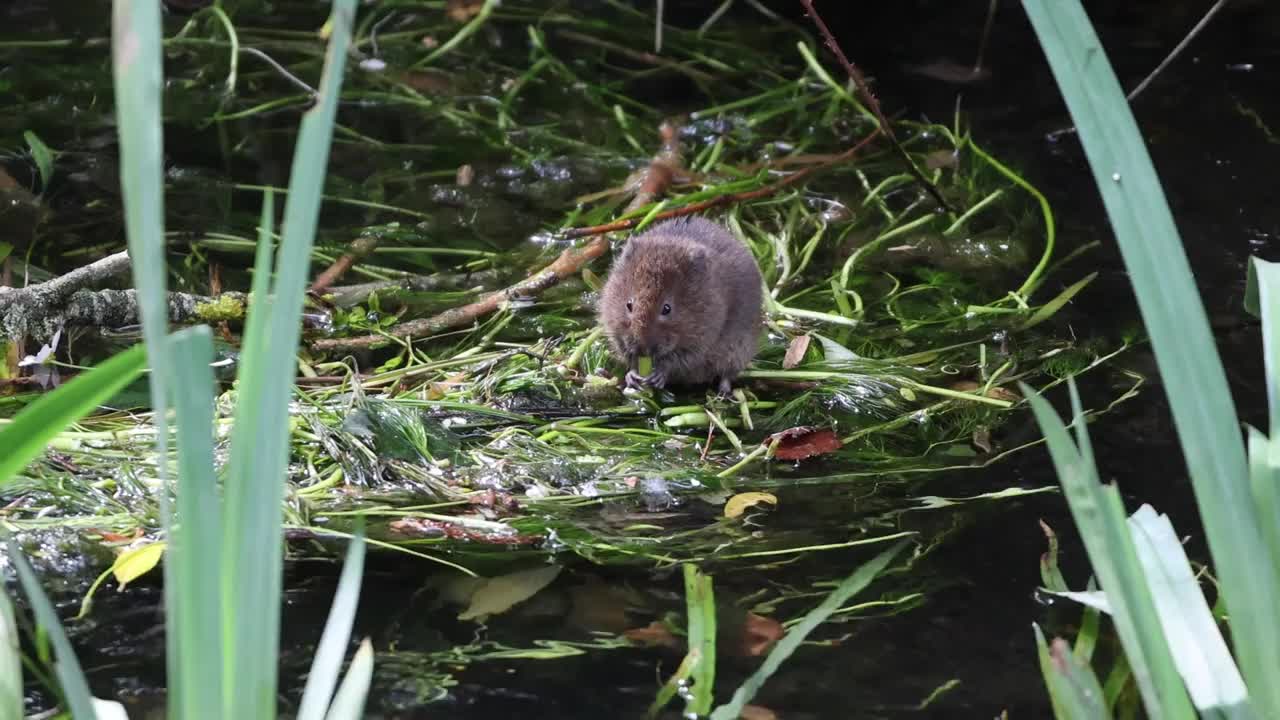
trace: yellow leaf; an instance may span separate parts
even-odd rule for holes
[[[765,503],[776,506],[779,501],[773,494],[761,492],[745,492],[733,496],[725,503],[724,514],[727,518],[736,518],[740,516],[749,508],[761,503]]]
[[[119,585],[119,589],[123,590],[127,584],[147,573],[157,565],[163,554],[166,544],[162,542],[153,542],[148,544],[133,548],[122,553],[117,557],[112,567],[112,571]]]

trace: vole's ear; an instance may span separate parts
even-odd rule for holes
[[[635,235],[622,241],[621,244],[615,244],[613,249],[614,253],[615,263],[621,263],[627,259],[632,253],[635,245]]]
[[[690,251],[688,268],[691,275],[704,275],[708,272],[709,258],[707,253],[703,248],[699,247]]]

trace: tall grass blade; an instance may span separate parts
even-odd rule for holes
[[[276,278],[269,294],[259,295],[250,312],[249,326],[256,331],[246,336],[237,392],[247,401],[238,403],[233,434],[224,533],[230,544],[222,559],[224,582],[223,632],[232,650],[223,671],[240,683],[227,697],[227,716],[238,718],[274,718],[283,548],[280,531],[285,473],[288,459],[288,407],[293,390],[301,308],[328,159],[330,142],[354,16],[354,0],[335,0],[328,25],[329,43],[316,104],[302,119],[291,170],[290,191],[285,208],[282,240],[275,263]],[[258,266],[256,273],[268,274],[271,269]],[[261,276],[255,279],[255,288],[260,286]]]
[[[1096,676],[1088,664],[1069,650],[1065,643],[1058,644],[1051,650],[1039,626],[1033,624],[1038,649],[1041,668],[1057,720],[1108,720],[1112,717],[1107,707],[1103,690]]]
[[[350,636],[359,599],[365,552],[364,531],[361,526],[357,531],[350,544],[333,603],[314,657],[298,712],[297,720],[323,720],[334,693]]]
[[[363,717],[363,710],[371,682],[374,667],[372,645],[366,637],[361,643],[325,717],[325,720],[358,720]]]
[[[1103,487],[1099,480],[1084,426],[1085,420],[1073,382],[1068,381],[1072,396],[1074,422],[1078,424],[1079,449],[1048,401],[1023,383],[1021,388],[1028,399],[1045,438],[1055,468],[1095,573],[1103,590],[1119,636],[1150,717],[1182,720],[1196,718],[1162,631],[1154,602],[1127,527],[1125,511],[1115,486]]]
[[[1267,397],[1269,412],[1269,432],[1273,435],[1280,431],[1280,263],[1269,262],[1255,257],[1250,259],[1247,275],[1246,307],[1261,319],[1265,376],[1267,385]],[[1272,456],[1272,464],[1277,466],[1277,458]]]
[[[24,700],[19,630],[12,605],[6,592],[0,591],[0,720],[21,720],[24,716]]]
[[[1280,576],[1272,564],[1256,561],[1266,549],[1248,483],[1244,447],[1226,377],[1168,204],[1124,95],[1079,0],[1024,0],[1024,4],[1077,128],[1122,253],[1157,360],[1190,474],[1214,563],[1234,628],[1235,650],[1260,713],[1267,717],[1280,717],[1280,684],[1272,680],[1280,661],[1280,624],[1274,610],[1280,603]]]
[[[1167,516],[1159,514],[1149,505],[1142,505],[1127,521],[1137,554],[1153,596],[1163,629],[1175,662],[1193,703],[1200,712],[1228,718],[1256,718],[1249,704],[1245,685],[1215,621],[1180,541]]]
[[[156,435],[158,475],[161,481],[160,504],[162,519],[167,526],[170,520],[168,465],[169,432],[167,407],[171,382],[167,340],[168,316],[165,241],[162,101],[163,67],[161,5],[143,0],[114,0],[112,23],[112,69],[119,152],[119,170],[128,248],[150,368],[149,383]],[[178,633],[166,633],[167,677],[176,679],[169,689],[169,699],[180,704],[184,688],[177,663],[180,656]],[[175,607],[173,575],[170,562],[164,565],[166,607]]]
[[[0,431],[0,447],[5,449],[0,455],[0,487],[4,486],[18,473],[43,452],[48,442],[69,425],[78,420],[109,399],[135,379],[145,369],[145,346],[137,345],[119,353],[39,398],[14,417],[13,422]]]
[[[736,690],[729,702],[716,708],[711,714],[711,720],[737,720],[741,717],[743,709],[765,683],[802,643],[813,630],[844,604],[847,600],[870,584],[908,544],[910,540],[902,540],[858,568],[838,586],[817,606],[812,610],[776,644],[759,668]]]
[[[170,529],[169,567],[173,585],[168,592],[168,633],[175,638],[178,657],[172,665],[178,673],[170,676],[169,686],[182,688],[170,704],[170,712],[180,718],[221,717],[223,710],[223,643],[221,635],[221,598],[219,588],[221,561],[221,504],[216,485],[213,444],[214,391],[212,334],[207,326],[197,326],[174,333],[169,339],[176,387],[184,389],[174,397],[178,459],[177,512]]]
[[[40,585],[25,557],[15,543],[6,537],[8,554],[17,572],[18,578],[31,605],[38,624],[43,627],[53,646],[55,657],[55,671],[73,720],[91,720],[95,718],[93,700],[84,674],[52,605]]]
[[[687,641],[690,654],[697,658],[692,667],[693,687],[686,700],[686,714],[700,717],[710,712],[713,701],[716,659],[716,611],[711,577],[702,574],[694,564],[684,564],[683,569],[687,609]]]

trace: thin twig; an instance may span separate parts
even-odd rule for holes
[[[1204,16],[1178,44],[1161,63],[1126,96],[1127,100],[1131,102],[1162,72],[1180,55],[1190,43],[1207,25],[1210,21],[1230,0],[1218,0]]]
[[[389,329],[386,335],[372,335],[350,338],[323,339],[312,343],[313,350],[320,351],[370,349],[384,346],[393,342],[395,337],[415,338],[427,336],[470,323],[514,301],[533,297],[580,271],[583,266],[604,254],[609,246],[608,238],[598,237],[583,246],[567,249],[552,263],[537,273],[505,289],[488,294],[476,302],[448,310],[431,317],[402,323]]]
[[[1136,86],[1126,96],[1126,100],[1131,103],[1143,91],[1180,55],[1196,36],[1200,34],[1210,21],[1230,0],[1218,0],[1162,61]],[[1075,133],[1077,129],[1073,124],[1046,134],[1051,139],[1056,139],[1062,136]]]
[[[595,237],[584,246],[565,249],[556,260],[538,272],[500,291],[489,293],[476,302],[448,310],[431,317],[402,323],[389,329],[385,335],[369,335],[352,338],[334,338],[315,341],[311,347],[317,351],[371,349],[391,344],[396,337],[413,338],[423,337],[468,324],[513,302],[535,297],[567,278],[577,274],[587,264],[601,256],[609,249],[610,241],[605,237]],[[633,182],[637,189],[635,196],[627,208],[627,212],[648,204],[667,190],[671,182],[683,169],[678,138],[680,129],[672,122],[664,122],[659,128],[663,144],[647,167]]]
[[[853,81],[859,92],[878,121],[879,128],[890,141],[893,148],[900,156],[909,172],[929,193],[940,208],[950,211],[951,207],[944,199],[936,186],[923,175],[898,141],[889,122],[885,117],[876,98],[869,88],[862,73],[849,61],[814,6],[812,0],[799,0],[823,37],[826,45],[836,57],[847,74]]]
[[[743,202],[769,196],[788,186],[793,185],[815,173],[843,163],[852,158],[869,143],[881,134],[878,128],[850,149],[832,156],[828,161],[801,169],[779,181],[754,190],[718,196],[708,200],[684,206],[660,213],[654,217],[655,221],[697,213],[715,207]],[[570,239],[629,229],[640,223],[643,218],[632,218],[594,226],[575,228],[565,231],[564,236]]]
[[[379,235],[364,235],[351,242],[350,250],[340,257],[314,280],[310,288],[311,293],[322,293],[343,276],[358,261],[366,256],[379,246],[380,239]]]

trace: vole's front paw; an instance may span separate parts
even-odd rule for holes
[[[667,372],[655,368],[649,375],[640,375],[637,371],[633,370],[628,371],[625,377],[625,383],[626,387],[650,387],[656,389],[662,389],[665,385],[667,381]]]
[[[720,377],[717,387],[717,397],[724,399],[729,399],[732,395],[732,383],[728,377]]]

